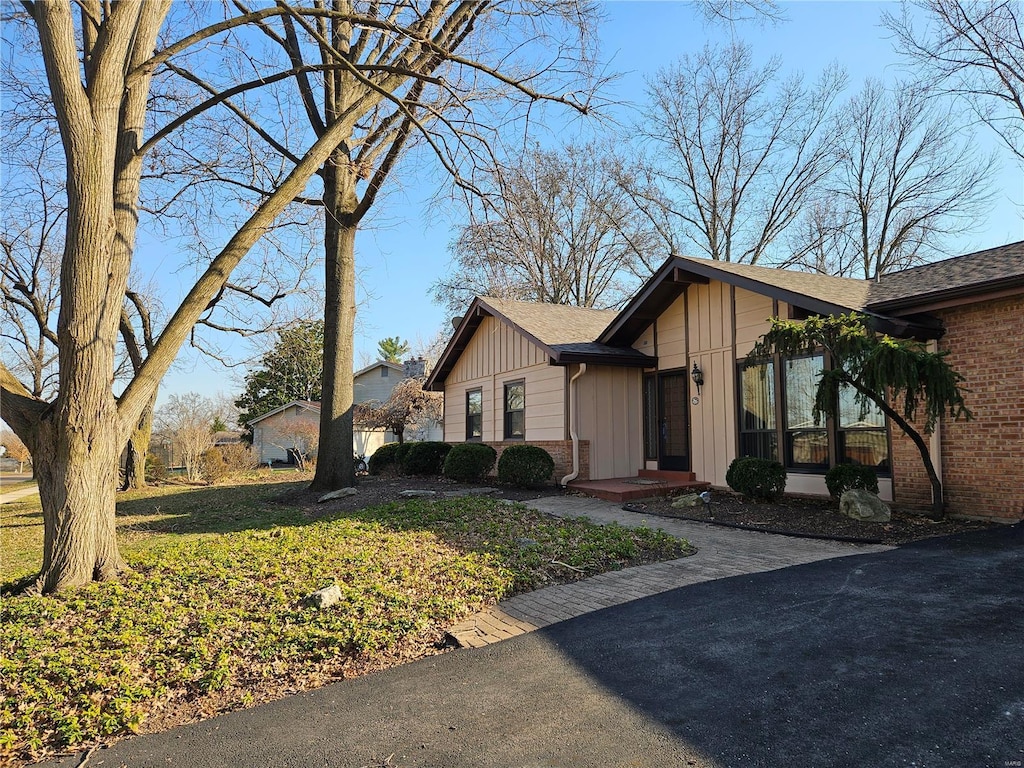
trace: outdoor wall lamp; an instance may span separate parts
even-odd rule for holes
[[[700,394],[704,381],[704,376],[696,361],[694,361],[691,376],[697,388],[698,395]]]

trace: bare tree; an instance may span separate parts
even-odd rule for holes
[[[384,402],[374,401],[358,404],[356,408],[356,422],[361,426],[371,429],[384,429],[393,432],[401,444],[404,440],[405,430],[410,427],[421,427],[428,426],[432,423],[439,423],[443,415],[443,394],[425,391],[423,387],[423,378],[406,378],[395,385],[388,399]]]
[[[931,259],[941,253],[944,239],[970,230],[992,199],[987,185],[995,158],[980,156],[949,103],[933,99],[926,90],[911,83],[896,83],[890,88],[870,79],[840,112],[839,121],[845,128],[837,169],[828,183],[829,208],[809,211],[813,218],[803,221],[811,256],[817,258],[826,251],[829,273],[869,279]]]
[[[32,460],[31,454],[28,448],[15,433],[6,429],[0,432],[0,446],[4,448],[3,456],[12,460],[17,461],[19,465],[18,469],[19,473],[23,471],[24,465]]]
[[[454,262],[447,275],[433,285],[434,299],[455,313],[460,312],[475,295],[482,295],[601,308],[620,305],[663,257],[666,247],[658,231],[635,205],[619,181],[630,172],[624,160],[613,153],[610,147],[593,142],[580,145],[568,144],[553,150],[535,147],[521,155],[513,165],[496,167],[481,188],[485,195],[470,201],[470,220],[451,247]]]
[[[1017,158],[1024,162],[1024,36],[1021,25],[1023,11],[1019,0],[920,0],[904,7],[901,14],[884,13],[883,22],[895,34],[898,48],[915,66],[918,72],[932,87],[963,98],[973,109],[978,118],[994,130]],[[917,22],[910,8],[917,8],[924,16],[923,23]]]
[[[288,14],[262,19],[259,26],[268,39],[285,51],[296,72],[295,84],[311,130],[319,138],[336,131],[341,138],[319,171],[323,194],[308,198],[324,207],[325,310],[324,379],[321,414],[320,453],[312,488],[327,490],[354,483],[352,375],[356,235],[403,155],[416,144],[432,155],[458,187],[473,188],[473,169],[490,165],[492,141],[503,127],[532,114],[537,103],[560,104],[578,112],[587,112],[596,80],[590,31],[598,8],[591,0],[499,0],[483,3],[476,0],[402,0],[364,5],[345,0],[314,0],[314,13],[295,8]],[[261,136],[273,150],[289,155],[287,143],[264,131]]]
[[[778,58],[760,67],[754,64],[749,45],[737,42],[721,49],[708,45],[698,56],[686,56],[676,65],[662,70],[648,82],[649,107],[637,133],[647,138],[652,155],[648,160],[647,182],[631,189],[642,210],[663,210],[683,224],[686,236],[699,251],[716,260],[755,263],[762,260],[816,192],[820,183],[835,165],[836,127],[830,116],[835,99],[845,84],[845,75],[837,67],[827,69],[814,86],[807,86],[799,75],[781,79]]]
[[[185,468],[187,479],[191,482],[199,482],[202,478],[202,462],[203,454],[214,445],[213,432],[213,423],[218,416],[216,404],[212,400],[193,391],[182,395],[172,395],[166,404],[157,410],[155,416],[155,428],[165,438],[173,442]]]
[[[289,414],[276,423],[272,431],[271,444],[286,451],[295,460],[297,468],[301,471],[305,471],[309,458],[317,453],[319,442],[319,424],[302,414]]]
[[[0,364],[0,401],[6,421],[35,455],[44,519],[43,563],[33,589],[49,593],[95,580],[115,578],[125,567],[116,543],[114,522],[117,458],[163,377],[199,319],[224,291],[233,270],[281,212],[305,192],[309,180],[352,131],[353,114],[330,126],[308,146],[289,156],[272,191],[254,192],[245,220],[210,259],[171,315],[144,362],[116,397],[112,384],[122,305],[127,290],[135,246],[143,171],[155,148],[205,111],[222,107],[230,119],[244,120],[225,105],[233,95],[254,92],[296,75],[296,66],[283,61],[276,71],[262,71],[199,103],[164,103],[161,110],[148,111],[153,73],[169,73],[205,61],[208,71],[217,73],[212,42],[228,38],[237,27],[293,11],[283,3],[237,14],[203,27],[202,13],[180,16],[197,23],[179,40],[159,40],[172,7],[170,0],[108,4],[86,0],[75,14],[69,2],[24,2],[26,28],[36,35],[61,142],[66,176],[67,217],[60,269],[60,306],[57,323],[58,383],[52,402],[34,396],[4,364]],[[375,86],[364,93],[363,107],[384,102],[388,88]],[[314,8],[307,11],[314,17],[335,12]],[[418,39],[418,50],[430,49],[429,40]],[[367,21],[379,28],[378,18]]]

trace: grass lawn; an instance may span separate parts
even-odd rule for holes
[[[60,750],[134,732],[154,731],[442,651],[444,629],[478,609],[512,594],[613,569],[684,555],[690,546],[657,532],[555,519],[493,498],[419,499],[315,518],[287,499],[306,484],[287,475],[207,488],[163,486],[119,496],[118,528],[122,552],[132,569],[119,583],[95,584],[57,597],[14,596],[16,582],[32,574],[41,561],[42,523],[37,501],[17,502],[0,507],[0,580],[3,584],[0,622],[0,763],[39,759]],[[302,597],[334,582],[342,589],[342,603],[321,611],[303,605]]]

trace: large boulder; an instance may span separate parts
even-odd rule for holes
[[[843,493],[840,500],[840,513],[855,520],[871,522],[887,522],[891,520],[891,511],[888,505],[872,492],[862,489],[850,489]]]
[[[321,496],[317,499],[317,503],[323,503],[334,500],[356,495],[358,492],[356,488],[352,487],[346,487],[333,491],[329,492]]]

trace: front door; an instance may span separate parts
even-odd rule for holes
[[[687,471],[691,469],[689,450],[688,399],[688,373],[684,370],[677,373],[663,373],[659,375],[659,468],[663,470]]]

